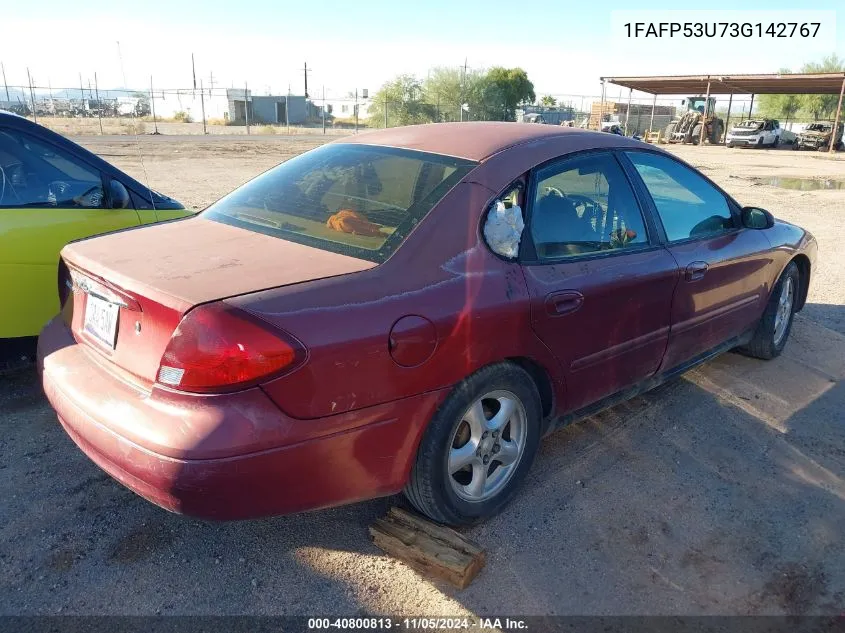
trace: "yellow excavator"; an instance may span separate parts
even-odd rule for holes
[[[712,144],[720,144],[725,122],[715,115],[715,99],[698,96],[684,99],[682,105],[686,104],[686,110],[681,116],[674,118],[665,128],[663,136],[667,143],[686,143],[699,144],[702,126],[704,126],[704,139]]]

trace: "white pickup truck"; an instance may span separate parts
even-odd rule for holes
[[[781,142],[782,130],[777,120],[769,119],[748,119],[732,127],[726,135],[725,142],[728,147],[742,146],[767,147],[775,147]]]

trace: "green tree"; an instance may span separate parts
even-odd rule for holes
[[[414,75],[403,74],[384,84],[378,92],[373,96],[369,110],[368,126],[381,127],[385,125],[385,108],[387,112],[386,118],[388,127],[434,122],[436,114],[435,107],[422,99],[424,94],[421,82]]]
[[[443,67],[437,67],[432,69],[423,84],[423,91],[426,101],[435,105],[437,120],[448,121],[460,120],[460,108],[463,101],[463,83],[461,70],[457,68]]]
[[[557,100],[550,95],[544,95],[540,100],[540,104],[547,107],[555,107],[557,104]]]
[[[801,103],[801,110],[811,115],[816,120],[830,118],[834,117],[838,101],[838,95],[830,94],[824,95],[801,95],[800,99]],[[801,73],[821,73],[840,72],[845,70],[845,60],[839,58],[835,53],[821,60],[821,62],[815,63],[806,63],[801,69]]]
[[[800,95],[777,94],[765,94],[760,96],[759,101],[759,111],[762,116],[769,118],[782,119],[786,122],[796,114],[801,109],[802,101]],[[778,71],[781,74],[791,74],[792,70],[783,68]]]
[[[526,71],[520,68],[512,68],[494,67],[481,77],[474,88],[474,94],[482,119],[491,120],[514,121],[516,108],[521,104],[532,103],[536,100],[533,84],[528,78]]]

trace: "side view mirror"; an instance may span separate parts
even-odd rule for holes
[[[745,228],[754,229],[767,229],[773,227],[775,222],[774,217],[769,211],[755,207],[744,207],[741,211],[741,218],[742,224]]]
[[[124,209],[130,206],[131,199],[128,191],[120,181],[113,179],[111,179],[109,188],[111,208],[116,209]]]

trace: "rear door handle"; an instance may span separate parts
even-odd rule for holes
[[[547,313],[552,316],[558,316],[574,312],[580,308],[584,301],[583,295],[577,291],[563,291],[549,294],[546,298],[545,305]]]
[[[685,281],[692,282],[702,279],[705,275],[709,267],[708,263],[701,261],[693,262],[686,267],[685,272]]]

